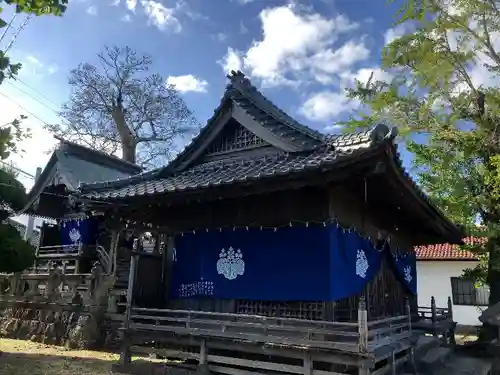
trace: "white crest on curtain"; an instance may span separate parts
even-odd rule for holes
[[[366,274],[369,267],[368,261],[366,256],[364,250],[360,249],[357,250],[356,269],[356,275],[357,275],[362,278],[366,278]]]
[[[72,243],[75,244],[80,242],[81,238],[81,234],[79,230],[75,228],[72,228],[69,233],[69,237]]]
[[[411,283],[412,279],[411,268],[409,265],[404,268],[404,279],[405,279],[407,283]]]
[[[216,265],[218,274],[222,275],[229,280],[233,280],[240,276],[244,274],[245,270],[245,263],[243,260],[243,255],[240,249],[234,249],[230,246],[228,250],[222,249],[219,255],[219,259]]]
[[[172,250],[172,261],[175,262],[177,261],[177,254],[175,246]]]

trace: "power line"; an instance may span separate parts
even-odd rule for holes
[[[12,79],[19,82],[46,100],[57,107],[59,107],[59,104],[49,98],[26,83],[17,76],[16,76]],[[5,82],[9,82],[11,81],[7,81]]]
[[[25,171],[20,168],[15,166],[16,165],[9,164],[3,161],[0,161],[0,163],[7,167],[15,170],[33,179],[35,178],[35,176]]]
[[[37,119],[44,124],[48,126],[50,126],[49,124],[38,116],[34,114],[34,113],[27,109],[16,101],[12,99],[5,94],[1,92],[0,91],[0,95],[1,95],[25,111],[32,116]]]
[[[6,53],[12,47],[15,42],[17,38],[21,32],[29,22],[32,16],[31,14],[30,14],[26,16],[23,22],[20,26],[16,31],[12,39],[6,48],[4,52]]]
[[[17,15],[15,12],[11,19],[1,36],[0,39],[0,43],[2,42],[11,26],[13,22]]]
[[[7,83],[13,87],[20,91],[34,100],[48,109],[52,111],[57,114],[58,114],[57,110],[49,106],[45,103],[41,101],[25,90],[15,85],[10,81],[7,80],[6,83]]]

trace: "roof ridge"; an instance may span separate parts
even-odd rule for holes
[[[281,109],[268,98],[260,92],[240,70],[236,71],[232,70],[226,77],[231,81],[226,87],[226,91],[230,90],[230,87],[236,89],[255,105],[268,114],[299,132],[312,137],[318,140],[324,140],[324,134],[321,133],[307,126],[300,123]]]
[[[75,147],[77,148],[93,154],[99,157],[101,157],[122,165],[140,170],[143,169],[139,165],[129,162],[118,157],[113,155],[108,154],[102,151],[93,149],[89,147],[82,145],[72,141],[67,140],[59,136],[54,136],[54,138],[61,142],[60,146],[65,144],[71,147]]]

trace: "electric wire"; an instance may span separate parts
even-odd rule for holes
[[[41,122],[46,125],[49,126],[49,124],[41,118],[13,99],[12,99],[4,93],[0,91],[0,95],[4,97],[16,105]]]
[[[23,22],[20,26],[16,31],[12,39],[4,51],[6,54],[14,44],[22,30],[26,27],[30,20],[32,16],[31,14],[30,14],[26,16]]]
[[[1,41],[2,42],[11,26],[17,15],[15,12],[8,24],[0,37],[0,43],[1,45]]]
[[[7,80],[6,83],[10,85],[18,90],[45,107],[50,110],[57,114],[58,114],[57,110],[56,110],[40,100],[25,90],[14,84],[10,81]]]
[[[4,165],[5,167],[10,168],[30,178],[34,179],[35,177],[35,176],[29,173],[14,165],[7,163],[3,161],[0,161],[0,163]]]
[[[17,76],[16,75],[13,79],[14,81],[19,82],[38,95],[44,99],[48,102],[52,104],[57,107],[59,107],[59,104],[49,98],[43,94],[39,91],[35,89],[29,85]],[[8,82],[12,84],[11,81],[5,81]]]

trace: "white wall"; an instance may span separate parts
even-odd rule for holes
[[[448,296],[452,297],[451,281],[450,277],[458,277],[462,275],[464,269],[468,268],[472,268],[479,262],[471,261],[417,261],[418,301],[419,306],[430,306],[431,295],[435,297],[437,307],[446,307]],[[477,306],[453,306],[454,321],[462,325],[482,325],[478,319],[481,311]]]

